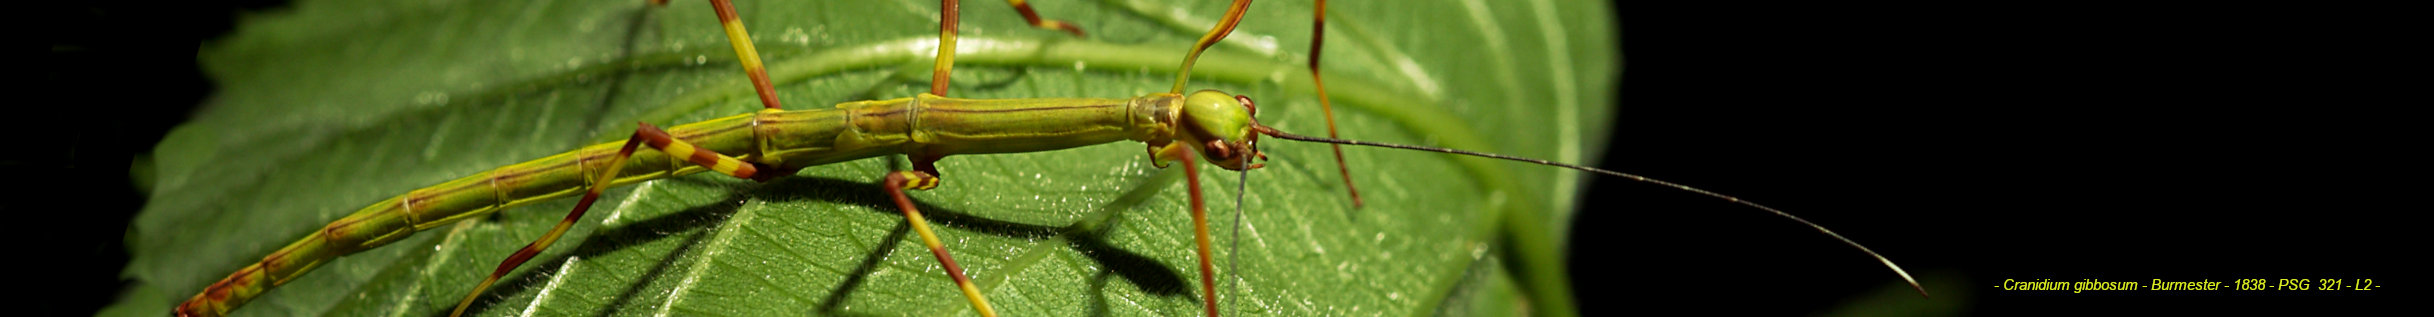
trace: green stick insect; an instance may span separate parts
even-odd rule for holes
[[[454,81],[306,82],[288,88],[333,94],[296,97],[313,100],[411,100],[273,115],[264,134],[212,135],[184,127],[162,146],[165,154],[184,144],[311,149],[219,166],[207,158],[161,157],[154,208],[181,198],[226,212],[215,218],[149,215],[137,223],[137,259],[128,274],[189,295],[171,311],[195,317],[254,311],[337,314],[532,314],[536,312],[677,315],[794,314],[1219,314],[1222,306],[1246,314],[1426,313],[1460,302],[1496,302],[1459,290],[1492,283],[1475,269],[1512,274],[1537,313],[1567,316],[1571,307],[1551,224],[1575,182],[1563,173],[1472,159],[1415,158],[1258,142],[1279,139],[1416,149],[1530,161],[1727,196],[1594,168],[1491,154],[1293,135],[1282,131],[1324,125],[1334,135],[1331,101],[1362,110],[1345,123],[1349,131],[1393,131],[1397,125],[1429,128],[1390,136],[1466,148],[1555,142],[1553,153],[1520,152],[1578,160],[1594,104],[1605,75],[1519,69],[1574,69],[1567,57],[1522,66],[1514,52],[1490,50],[1486,75],[1452,69],[1381,35],[1438,18],[1469,22],[1481,47],[1536,47],[1557,58],[1606,43],[1554,36],[1598,4],[1467,4],[1442,8],[1364,7],[1355,12],[1414,12],[1414,17],[1369,17],[1338,24],[1352,40],[1350,63],[1384,73],[1322,71],[1317,59],[1325,23],[1308,26],[1310,54],[1294,56],[1275,48],[1286,26],[1235,28],[1245,18],[1295,15],[1248,11],[1250,1],[1234,1],[1215,19],[1169,12],[1207,12],[1135,2],[1076,3],[1039,10],[1008,0],[1017,14],[976,15],[977,23],[1033,27],[989,32],[960,27],[957,0],[926,8],[903,2],[829,3],[803,8],[747,8],[713,0],[709,7],[539,3],[372,4],[393,13],[299,17],[279,22],[301,31],[336,20],[373,21],[362,28],[399,29],[403,40],[321,47],[402,62],[395,77],[512,79],[459,86]],[[1239,174],[1237,199],[1245,212],[1282,211],[1239,226],[1243,267],[1217,269],[1197,167],[1201,159]],[[1438,76],[1488,79],[1547,76],[1551,86],[1492,84],[1512,91],[1476,96],[1451,91]],[[1537,102],[1522,91],[1551,88],[1560,114],[1507,116],[1502,101]],[[315,61],[236,56],[220,63],[275,69]],[[1195,75],[1231,91],[1288,97],[1266,102],[1212,90],[1186,90]],[[1173,75],[1171,91],[1100,87],[1106,83],[1159,81],[1157,74]],[[247,214],[306,209],[316,220],[260,220]],[[1299,20],[1337,21],[1323,1],[1302,6]],[[707,61],[719,50],[733,52],[749,77]],[[148,228],[251,228],[196,237]],[[607,142],[553,155],[532,144]],[[1260,165],[1269,155],[1300,164],[1336,155],[1337,170],[1318,164]],[[764,68],[754,43],[786,42]],[[931,24],[935,35],[847,31],[912,29],[906,23]],[[229,234],[282,236],[287,243],[217,238]],[[396,119],[340,120],[329,115],[367,112]],[[927,94],[902,92],[923,73],[929,73]],[[1351,173],[1349,166],[1385,166],[1410,172]],[[270,170],[317,177],[247,180]],[[567,215],[495,212],[510,209],[571,209]],[[317,197],[224,201],[218,197],[279,197],[318,191]],[[1147,142],[1148,162],[1128,147],[1093,144]],[[235,179],[251,186],[219,188],[198,181]],[[487,68],[484,59],[517,66],[538,59],[548,66]],[[583,131],[618,131],[616,140],[590,140]],[[349,130],[331,138],[279,131]],[[835,106],[781,109],[781,100]],[[1034,98],[1062,91],[1103,98]],[[291,41],[238,38],[230,46]],[[1164,189],[1178,178],[1188,186],[1179,196]],[[417,69],[423,55],[447,67]],[[1478,186],[1427,186],[1449,178]],[[1489,252],[1500,239],[1522,250]],[[733,177],[670,177],[707,171]],[[692,122],[661,130],[647,122]],[[1275,179],[1252,187],[1249,174]],[[1516,23],[1505,14],[1543,18]],[[496,21],[459,16],[511,15]]]

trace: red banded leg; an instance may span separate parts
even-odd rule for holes
[[[960,0],[941,0],[941,19],[939,31],[939,39],[930,94],[944,97],[948,87],[957,37],[956,29],[959,22],[960,8]]]
[[[1180,94],[1186,89],[1191,69],[1202,52],[1228,35],[1238,24],[1247,10],[1250,0],[1236,0],[1219,23],[1199,39],[1182,64],[1177,80],[1170,92]],[[1333,119],[1332,108],[1327,96],[1318,68],[1323,36],[1325,1],[1319,0],[1316,5],[1314,16],[1313,34],[1309,65],[1315,87],[1322,105],[1322,110],[1326,114],[1330,139],[1338,137],[1337,129]],[[1349,175],[1349,169],[1344,160],[1340,146],[1331,144],[1339,169],[1339,173],[1345,181],[1347,190],[1357,208],[1364,205]]]
[[[720,22],[743,68],[754,85],[757,94],[766,109],[781,109],[780,103],[774,91],[773,85],[737,13],[729,0],[709,0],[713,6]],[[651,0],[655,5],[665,5],[667,0]]]
[[[1038,28],[1062,31],[1067,32],[1077,37],[1081,37],[1085,34],[1079,27],[1067,22],[1060,20],[1043,19],[1029,6],[1025,0],[1008,0],[1007,2],[1017,10],[1026,20],[1031,25]]]
[[[930,251],[967,299],[973,308],[983,316],[993,317],[997,315],[984,296],[952,258],[941,240],[937,238],[926,220],[903,191],[908,190],[926,190],[937,187],[941,181],[933,164],[941,157],[916,154],[911,158],[916,170],[891,172],[885,176],[883,186]],[[941,0],[941,13],[937,51],[934,64],[930,95],[945,96],[949,84],[957,38],[956,30],[960,19],[960,0]]]
[[[505,260],[483,281],[476,286],[458,305],[451,316],[460,316],[470,304],[499,279],[550,246],[577,222],[599,197],[603,190],[611,185],[624,165],[624,161],[632,155],[638,146],[646,144],[667,154],[673,159],[681,159],[710,169],[715,172],[740,178],[753,179],[758,172],[758,167],[735,158],[705,149],[700,149],[691,144],[674,138],[662,129],[642,122],[637,130],[609,160],[604,171],[587,186],[587,191],[568,215],[543,236],[517,251]]]
[[[960,0],[941,0],[941,15],[939,31],[939,41],[930,94],[944,97],[948,88],[953,61],[953,57],[957,41],[957,30],[960,17]],[[1025,17],[1028,22],[1035,27],[1068,32],[1078,37],[1085,35],[1078,26],[1059,20],[1049,20],[1041,18],[1024,0],[1008,0],[1009,4]],[[739,26],[736,32],[741,32]]]
[[[570,213],[543,236],[514,253],[506,259],[482,282],[477,285],[459,304],[450,316],[459,316],[489,287],[499,279],[553,244],[581,218],[606,187],[613,183],[627,159],[639,145],[647,144],[675,159],[682,159],[723,174],[745,179],[766,180],[758,175],[758,167],[735,158],[698,147],[674,138],[663,130],[647,123],[641,123],[637,130],[610,160],[601,174],[588,188],[585,194]],[[727,0],[710,0],[742,66],[753,83],[757,94],[766,109],[781,109],[773,87],[742,23],[731,2]],[[666,5],[666,0],[651,0],[654,5]]]
[[[1199,265],[1201,275],[1205,314],[1211,317],[1218,316],[1217,296],[1214,289],[1214,268],[1212,263],[1211,240],[1196,162],[1193,157],[1193,149],[1181,142],[1175,142],[1153,148],[1153,160],[1179,162],[1185,170]]]
[[[1247,10],[1251,0],[1237,0],[1232,3],[1228,11],[1218,24],[1200,38],[1182,63],[1176,82],[1169,93],[1182,94],[1185,90],[1192,67],[1203,51],[1228,35],[1237,25]]]
[[[1214,284],[1214,269],[1211,261],[1210,240],[1196,164],[1189,146],[1179,143],[1170,143],[1163,146],[1153,145],[1153,156],[1158,160],[1182,162],[1185,170],[1190,196],[1202,282],[1205,316],[1218,316],[1218,307]],[[1230,34],[1246,13],[1251,0],[1236,0],[1230,6],[1223,18],[1197,41],[1182,63],[1175,84],[1169,92],[1180,94],[1186,89],[1192,67],[1202,52]]]
[[[941,181],[933,165],[938,157],[926,157],[917,155],[913,159],[916,170],[892,172],[886,175],[883,186],[926,246],[967,299],[975,310],[983,316],[992,317],[997,315],[981,292],[964,273],[962,268],[954,261],[941,240],[934,234],[929,225],[918,209],[906,195],[904,190],[926,190],[934,188],[939,185]]]
[[[1321,48],[1323,44],[1324,19],[1326,0],[1317,0],[1316,5],[1308,66],[1313,80],[1314,87],[1322,106],[1322,110],[1325,115],[1329,138],[1339,139],[1330,101],[1321,77],[1319,68]],[[1360,208],[1363,203],[1349,173],[1349,166],[1345,163],[1340,144],[1329,144],[1334,152],[1334,157],[1349,194],[1356,208]]]

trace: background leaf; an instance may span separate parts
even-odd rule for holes
[[[623,136],[637,120],[669,125],[740,113],[758,108],[707,5],[682,1],[660,9],[632,2],[310,1],[248,19],[235,35],[206,47],[201,61],[223,88],[194,120],[172,132],[154,153],[152,196],[128,239],[134,256],[125,274],[139,283],[112,312],[160,312],[231,271],[365,204],[444,180]],[[494,287],[473,310],[478,314],[747,315],[803,314],[906,315],[971,314],[874,184],[883,172],[904,168],[899,157],[814,167],[788,180],[762,184],[711,176],[677,177],[614,190],[567,239]],[[1557,242],[1577,179],[1554,169],[1397,151],[1349,149],[1345,152],[1370,206],[1353,211],[1322,145],[1272,143],[1270,168],[1252,172],[1240,247],[1239,292],[1220,296],[1245,314],[1313,315],[1466,313],[1509,314],[1525,310],[1507,264],[1540,274],[1560,274]],[[1566,161],[1587,161],[1602,149],[1615,57],[1610,18],[1602,3],[1460,3],[1332,2],[1325,66],[1345,137],[1483,150]],[[1135,143],[1037,153],[952,157],[940,163],[947,185],[914,195],[1000,311],[1015,315],[1188,315],[1199,311],[1196,270],[1180,172],[1151,168]],[[1050,1],[1034,3],[1043,15],[1084,26],[1087,39],[1026,27],[1013,11],[995,2],[967,3],[954,97],[1125,97],[1166,90],[1184,47],[1225,10],[1223,2]],[[926,90],[929,47],[935,44],[936,2],[908,1],[746,1],[738,5],[791,110],[846,101],[907,96]],[[512,209],[487,219],[442,226],[390,245],[333,261],[243,307],[249,314],[441,315],[505,254],[539,235],[573,204],[566,199]],[[1269,0],[1255,5],[1244,25],[1197,66],[1192,87],[1251,95],[1262,107],[1262,122],[1308,135],[1325,129],[1304,70],[1310,4]],[[1206,175],[1217,226],[1233,215],[1220,190],[1236,185],[1230,174]],[[1501,235],[1520,237],[1521,251],[1494,244]]]

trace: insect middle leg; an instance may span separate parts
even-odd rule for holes
[[[905,217],[907,221],[921,238],[924,245],[930,251],[977,312],[984,316],[996,316],[995,312],[984,296],[952,258],[942,241],[933,232],[926,219],[903,191],[908,190],[928,190],[936,187],[942,182],[933,164],[940,156],[915,154],[912,160],[916,169],[909,171],[898,171],[889,173],[884,177],[883,186]]]
[[[884,177],[883,186],[927,247],[977,312],[984,316],[997,316],[986,297],[972,282],[955,261],[917,208],[905,194],[904,190],[927,190],[939,186],[941,179],[934,163],[944,155],[924,153],[911,153],[914,170],[890,172]],[[945,96],[949,86],[957,40],[957,29],[960,18],[960,0],[942,0],[938,44],[929,96]],[[1014,6],[1034,26],[1046,29],[1061,30],[1081,37],[1079,28],[1062,21],[1041,19],[1023,0],[1009,0],[1010,5]]]
[[[934,69],[930,95],[945,96],[949,85],[949,79],[953,64],[953,57],[957,40],[957,28],[959,24],[960,0],[942,0],[938,47]],[[1034,27],[1067,32],[1077,37],[1085,35],[1078,26],[1061,20],[1044,19],[1031,8],[1025,0],[1008,0],[1009,4],[1013,7]]]

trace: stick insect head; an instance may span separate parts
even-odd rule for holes
[[[1238,171],[1258,168],[1265,165],[1250,163],[1250,158],[1266,159],[1257,149],[1258,133],[1254,132],[1256,109],[1249,97],[1229,94],[1214,90],[1201,90],[1186,96],[1183,102],[1179,138],[1191,144],[1206,160],[1225,169]]]

